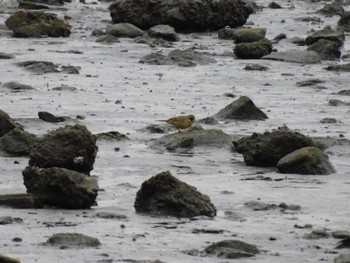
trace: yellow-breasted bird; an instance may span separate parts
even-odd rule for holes
[[[183,115],[170,118],[166,120],[160,120],[158,121],[162,121],[172,125],[180,132],[180,129],[185,129],[191,127],[195,119],[195,116],[192,114],[188,115]]]

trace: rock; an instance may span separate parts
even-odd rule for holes
[[[215,118],[221,119],[238,120],[264,120],[268,118],[266,114],[259,109],[258,109],[254,103],[250,98],[245,96],[241,96],[240,98],[234,101],[230,104],[228,105],[213,116]]]
[[[247,64],[244,69],[248,71],[267,71],[269,68],[266,66],[258,64]]]
[[[256,42],[265,39],[266,33],[266,28],[237,28],[239,29],[234,29],[233,32],[232,39],[236,41],[235,42],[236,44],[241,43],[247,43]]]
[[[52,131],[47,134],[42,138],[41,137],[36,145],[35,145],[30,153],[29,165],[42,168],[55,167],[60,167],[69,169],[88,174],[92,170],[98,148],[96,145],[96,137],[89,132],[85,126],[79,125],[72,126],[68,124],[68,126]]]
[[[7,113],[1,110],[0,111],[0,137],[4,136],[4,135],[17,127],[16,123],[15,123]]]
[[[47,240],[46,245],[57,246],[61,247],[62,248],[67,248],[86,247],[98,247],[101,245],[100,241],[96,238],[82,234],[78,233],[57,233],[53,235]]]
[[[277,162],[283,157],[292,152],[298,149],[309,146],[314,146],[312,139],[300,133],[296,132],[287,131],[279,130],[274,131],[262,133],[254,133],[250,136],[244,137],[233,143],[237,151],[243,155],[245,163],[250,166],[256,166],[267,167],[276,166]]]
[[[157,25],[169,25],[180,31],[196,31],[217,30],[226,26],[235,27],[244,25],[249,15],[254,11],[252,7],[245,2],[240,0],[210,0],[206,1],[186,0],[167,0],[157,1],[123,0],[112,4],[109,8],[113,23],[118,23],[125,22],[133,24],[138,27],[146,30]]]
[[[186,67],[192,66],[196,66],[197,64],[204,65],[210,64],[212,63],[216,63],[216,60],[200,52],[191,49],[181,50],[176,49],[169,52],[168,56],[164,56],[163,54],[159,53],[153,53],[142,58],[138,61],[141,63],[157,65],[170,65],[175,64]]]
[[[332,99],[327,103],[331,106],[350,106],[350,102],[346,102],[336,99]]]
[[[350,237],[347,237],[338,242],[335,248],[338,249],[346,248],[350,248]]]
[[[65,118],[63,117],[57,117],[52,114],[48,112],[38,112],[38,115],[39,119],[40,119],[47,122],[54,123],[61,122],[65,121]]]
[[[320,120],[320,123],[326,124],[337,123],[338,121],[334,118],[324,118]]]
[[[8,54],[3,52],[0,52],[0,59],[12,59],[16,57],[12,54]]]
[[[55,73],[59,72],[58,67],[58,66],[51,62],[45,61],[24,61],[26,62],[21,62],[17,63],[17,65],[25,68],[25,69],[30,71],[34,73],[40,74],[51,73]]]
[[[258,59],[263,57],[266,56],[272,52],[272,45],[271,41],[266,39],[263,39],[255,42],[245,43],[240,43],[235,45],[234,50],[234,54],[240,59]]]
[[[334,263],[350,263],[350,254],[342,254],[338,256],[337,256],[334,261]]]
[[[313,64],[320,63],[321,61],[319,54],[314,51],[304,50],[288,50],[290,51],[279,52],[275,52],[263,57],[263,59],[276,60],[288,62],[292,62],[304,64]]]
[[[279,160],[277,164],[277,168],[280,173],[289,173],[311,175],[327,175],[336,172],[333,166],[330,162],[327,155],[320,150],[316,147],[305,147],[288,154]]]
[[[18,8],[24,9],[37,10],[49,9],[50,7],[49,5],[38,3],[33,2],[29,1],[18,0]]]
[[[116,43],[120,43],[120,42],[119,38],[116,37],[112,35],[108,34],[106,35],[104,35],[96,39],[96,42],[101,43],[111,44]]]
[[[333,231],[332,233],[332,237],[339,239],[341,239],[350,238],[350,231],[345,231],[339,230],[337,231]]]
[[[16,82],[7,82],[3,84],[3,87],[5,87],[9,89],[13,92],[17,92],[29,90],[34,90],[34,88],[32,86]]]
[[[96,135],[97,139],[100,140],[117,141],[129,140],[128,136],[117,131],[112,131],[108,132],[105,132],[97,134]]]
[[[15,218],[8,216],[3,216],[1,217],[0,218],[0,225],[5,225],[15,223],[22,223],[23,221],[23,219],[19,218]]]
[[[323,39],[336,42],[337,43],[341,46],[343,45],[345,38],[344,32],[341,30],[334,30],[329,27],[325,27],[324,29],[317,31],[306,37],[305,41],[308,46],[315,43],[321,39]]]
[[[346,63],[348,64],[331,65],[329,65],[328,67],[324,68],[329,71],[346,72],[350,72],[350,63]]]
[[[132,24],[128,23],[117,23],[119,24],[114,24],[107,27],[106,32],[106,34],[112,35],[112,36],[120,38],[120,37],[133,38],[144,35],[144,31],[137,27]]]
[[[60,73],[71,74],[79,74],[79,71],[80,67],[77,67],[69,65],[67,66],[61,66],[61,68]]]
[[[348,11],[344,12],[341,16],[340,19],[337,24],[338,25],[338,29],[340,30],[344,30],[346,32],[350,32],[350,11]]]
[[[284,33],[281,33],[279,34],[273,38],[273,43],[277,43],[283,39],[286,39],[287,37],[288,36]]]
[[[58,19],[55,14],[40,12],[42,11],[34,12],[30,11],[26,12],[22,11],[17,11],[6,20],[5,24],[9,29],[13,31],[13,36],[23,38],[34,37],[39,38],[45,35],[51,37],[69,37],[70,33],[70,26],[66,20]]]
[[[118,214],[107,212],[99,212],[95,214],[94,217],[106,219],[114,219],[123,220],[127,219],[127,216],[126,216],[122,214]]]
[[[180,39],[179,35],[176,33],[174,28],[168,25],[156,25],[149,29],[148,32],[149,36],[155,38],[160,38],[169,41],[179,41]]]
[[[341,45],[337,42],[332,41],[324,39],[321,39],[316,42],[310,45],[307,49],[307,50],[312,51],[314,51],[320,55],[321,60],[337,60],[340,58],[341,54],[340,50]]]
[[[13,156],[28,156],[32,148],[37,142],[38,140],[36,136],[27,132],[22,129],[18,127],[16,127],[1,137],[0,138],[0,149],[12,155]]]
[[[342,15],[345,11],[343,7],[343,3],[339,1],[334,1],[333,3],[327,4],[321,9],[318,12],[324,15],[329,16],[338,15]]]
[[[278,205],[274,204],[270,204],[256,201],[250,201],[245,203],[245,206],[255,211],[264,211],[277,209],[281,209],[281,211],[289,210],[298,211],[302,208],[298,205],[293,205],[291,204],[289,205],[285,203],[281,203]]]
[[[14,258],[13,258],[0,254],[0,262],[3,263],[21,263],[20,261]]]
[[[168,134],[156,139],[152,140],[149,145],[153,148],[167,149],[169,151],[174,151],[178,149],[191,148],[198,146],[209,146],[222,147],[229,146],[231,142],[232,138],[227,134],[220,130],[210,129],[208,130],[190,130],[185,132]]]
[[[99,190],[96,179],[93,178],[81,173],[63,168],[59,168],[55,167],[51,168],[40,168],[27,166],[22,172],[25,185],[28,193],[31,193],[39,196],[44,199],[44,203],[52,206],[70,209],[87,209],[94,205],[98,190]]]
[[[277,3],[273,1],[274,2],[269,3],[268,7],[272,9],[282,9],[282,7]]]
[[[64,5],[65,2],[69,2],[66,0],[27,0],[27,2],[38,4],[43,4],[47,5],[60,6]]]
[[[257,247],[256,246],[242,241],[236,240],[222,240],[224,241],[217,242],[205,248],[204,253],[210,255],[215,255],[219,257],[219,258],[234,259],[248,257],[252,257],[260,253]]]
[[[30,194],[9,194],[5,195],[0,195],[0,206],[4,206],[13,208],[24,209],[36,209],[41,208],[44,206],[43,199],[36,195]]]
[[[197,189],[173,177],[169,171],[165,171],[154,176],[142,184],[141,188],[137,193],[137,194],[134,206],[137,212],[160,216],[172,216],[181,218],[183,217],[188,218],[202,215],[210,217],[214,217],[216,214],[216,209],[210,200],[208,196],[202,194],[196,190]]]
[[[304,235],[304,238],[307,239],[313,240],[315,239],[319,239],[328,238],[330,237],[329,233],[326,230],[322,229],[318,229],[320,230],[315,230],[310,233]]]
[[[324,83],[326,81],[319,79],[307,79],[309,80],[301,81],[300,81],[295,84],[299,87],[305,87],[314,86],[318,84]]]
[[[339,95],[346,96],[350,96],[350,90],[342,90],[337,93]]]

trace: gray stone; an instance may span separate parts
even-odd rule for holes
[[[324,15],[329,16],[338,15],[342,15],[345,11],[343,7],[343,3],[340,1],[334,1],[333,3],[327,4],[321,9],[318,12]]]
[[[230,104],[228,105],[213,116],[215,118],[221,119],[238,120],[264,120],[268,118],[267,115],[258,108],[256,106],[253,101],[249,98],[245,96],[241,96],[240,98],[234,101]]]
[[[161,216],[172,216],[182,218],[188,218],[202,215],[210,217],[214,217],[216,214],[216,209],[209,199],[209,197],[198,192],[196,188],[185,183],[172,176],[169,171],[165,171],[154,176],[142,184],[141,188],[137,193],[134,206],[137,212]]]
[[[37,142],[38,140],[36,136],[27,132],[22,129],[18,127],[16,127],[1,137],[0,138],[0,149],[12,155],[13,156],[28,156],[32,148]]]
[[[58,67],[58,66],[51,62],[45,61],[24,61],[26,62],[21,62],[17,63],[17,65],[25,68],[25,69],[30,71],[34,73],[40,74],[51,73],[55,73],[59,72]]]
[[[267,71],[269,68],[266,66],[258,64],[249,64],[245,66],[244,69],[248,71]]]
[[[48,245],[54,246],[58,246],[62,248],[68,248],[87,247],[98,247],[101,245],[100,241],[96,238],[82,234],[78,233],[56,233],[49,238],[46,243]]]
[[[75,125],[73,126],[69,125],[50,132],[43,137],[39,139],[38,143],[33,147],[30,156],[29,165],[43,168],[54,167],[60,167],[78,171],[88,174],[92,170],[98,148],[96,145],[96,138],[84,125]]]
[[[144,34],[144,31],[137,27],[132,24],[128,23],[117,23],[119,24],[114,24],[107,27],[106,32],[106,34],[112,35],[119,38],[121,37],[130,38],[135,38]]]
[[[104,35],[97,38],[96,41],[98,43],[105,43],[107,44],[120,43],[120,42],[119,38],[116,37],[110,34],[106,34],[108,35]]]
[[[17,92],[30,90],[34,90],[35,89],[31,86],[30,85],[24,84],[17,82],[5,82],[7,83],[3,83],[3,87],[5,87],[7,88],[13,92]]]
[[[329,71],[344,72],[350,72],[350,63],[346,63],[348,64],[331,65],[329,65],[328,67],[324,68]]]
[[[237,141],[233,141],[233,143],[239,153],[243,154],[244,160],[247,165],[251,166],[255,166],[268,167],[275,166],[280,159],[290,153],[298,149],[309,146],[314,146],[312,139],[300,133],[288,131],[280,130],[275,131],[262,133],[254,133],[250,136],[244,137]]]
[[[16,123],[15,123],[7,113],[1,110],[0,111],[0,137],[4,136],[4,135],[17,127]]]
[[[288,154],[279,160],[277,164],[277,168],[280,173],[289,173],[311,175],[319,175],[317,174],[324,175],[330,174],[336,172],[333,166],[330,162],[327,155],[320,150],[316,147],[305,147]]]
[[[244,25],[249,15],[254,11],[252,6],[241,0],[210,0],[206,1],[186,0],[159,0],[153,1],[131,0],[123,0],[114,2],[109,8],[113,23],[119,23],[124,22],[131,23],[142,29],[146,30],[156,25],[166,24],[172,26],[177,30],[190,31],[196,31],[217,30],[229,26],[233,28]]]
[[[275,52],[263,57],[263,59],[274,60],[289,62],[292,62],[304,64],[313,64],[320,63],[321,61],[320,55],[314,51],[304,50],[288,50],[290,51],[279,52]]]
[[[0,59],[12,59],[16,57],[12,54],[8,54],[3,52],[0,52]]]
[[[342,30],[347,31],[345,32],[350,32],[350,11],[348,11],[344,12],[341,16],[340,19],[337,24],[339,29]]]
[[[337,256],[334,261],[334,263],[350,263],[350,254],[342,254],[338,256]]]
[[[168,25],[156,25],[149,29],[148,32],[149,36],[155,38],[160,38],[169,41],[179,41],[180,39],[179,35],[176,33],[174,28]]]
[[[22,209],[34,209],[43,208],[44,206],[44,200],[38,196],[37,195],[29,194],[8,194],[6,195],[0,195],[0,206],[4,206],[13,208]]]
[[[324,29],[317,31],[306,37],[305,41],[308,46],[314,43],[315,43],[321,39],[325,39],[331,41],[337,42],[340,46],[343,45],[345,38],[344,32],[341,30],[333,30],[333,29],[329,27],[325,27]]]
[[[210,255],[215,255],[220,258],[233,259],[243,258],[248,257],[252,257],[259,253],[260,253],[257,247],[256,246],[242,241],[236,240],[225,240],[218,242],[214,243],[206,248],[205,247],[204,253]]]
[[[340,58],[341,54],[340,49],[341,45],[337,42],[324,39],[321,39],[316,42],[310,45],[307,49],[308,50],[317,52],[320,56],[321,60],[337,60]]]
[[[89,208],[93,205],[95,205],[95,200],[97,196],[99,188],[96,179],[94,178],[78,172],[62,168],[52,167],[54,168],[40,168],[27,166],[23,172],[24,185],[27,187],[27,192],[37,195],[44,199],[44,203],[52,206],[73,209],[85,209]]]
[[[235,45],[234,49],[234,53],[238,59],[259,59],[270,54],[272,51],[272,44],[270,40],[266,39],[263,39],[258,41],[247,43],[240,43]]]

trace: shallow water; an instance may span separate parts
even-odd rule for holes
[[[38,111],[48,111],[56,115],[74,117],[79,114],[87,118],[79,122],[84,124],[94,133],[116,130],[129,135],[130,141],[108,143],[99,140],[99,152],[92,174],[98,178],[101,191],[98,196],[98,206],[90,210],[20,210],[0,208],[1,216],[21,217],[24,222],[20,224],[0,225],[0,239],[1,253],[18,258],[25,262],[95,262],[106,260],[125,263],[126,259],[143,260],[160,260],[166,262],[228,262],[224,259],[190,256],[184,250],[203,249],[211,243],[225,239],[237,239],[257,245],[262,253],[254,258],[242,260],[238,262],[331,262],[338,252],[333,249],[337,241],[334,237],[310,241],[302,237],[312,230],[294,227],[312,223],[313,229],[349,230],[349,146],[335,146],[327,150],[338,173],[327,176],[282,175],[271,169],[245,166],[241,155],[228,149],[196,148],[186,154],[159,152],[146,146],[148,141],[161,135],[145,133],[139,130],[161,119],[184,113],[194,113],[198,119],[212,115],[234,100],[223,95],[228,91],[238,96],[248,96],[270,117],[266,121],[232,122],[203,127],[221,129],[230,134],[246,134],[274,129],[284,125],[310,136],[350,137],[348,106],[333,107],[328,105],[330,98],[350,102],[350,97],[335,95],[339,90],[348,89],[349,74],[324,71],[324,67],[338,62],[325,62],[321,64],[309,65],[262,60],[237,60],[229,56],[214,56],[219,63],[191,68],[172,66],[155,66],[139,64],[139,59],[148,53],[162,50],[166,55],[171,48],[153,48],[122,38],[120,44],[107,45],[96,43],[90,35],[93,29],[106,27],[110,20],[107,3],[88,1],[85,5],[74,1],[66,5],[72,18],[73,33],[68,39],[13,39],[3,27],[0,32],[1,42],[0,51],[17,55],[14,60],[0,60],[1,82],[16,81],[34,86],[36,91],[12,93],[0,87],[0,108],[24,125],[26,130],[40,135],[61,125],[44,123],[36,119]],[[172,174],[210,197],[218,211],[216,219],[201,218],[197,220],[152,217],[136,214],[133,207],[136,193],[143,181],[164,170],[170,170]],[[318,30],[327,25],[335,26],[338,17],[328,18],[313,12],[324,6],[325,2],[290,1],[280,3],[285,9],[274,10],[266,8],[249,17],[248,21],[267,29],[267,37],[271,39],[281,33],[286,33],[288,38],[296,36],[306,37],[311,29]],[[1,194],[25,192],[21,173],[29,159],[0,157],[1,168],[0,183]],[[98,249],[71,249],[63,250],[42,245],[50,235],[60,232],[78,232],[99,238],[103,245]],[[185,49],[199,43],[207,48],[206,52],[220,54],[232,51],[233,41],[218,39],[215,32],[199,33],[200,40],[190,35],[181,35],[182,40],[173,46]],[[47,60],[58,64],[80,66],[80,75],[51,74],[34,75],[16,66],[15,62],[27,60]],[[301,211],[284,213],[278,210],[266,211],[253,211],[243,205],[247,202],[256,200],[276,204],[283,203],[301,205]],[[316,90],[311,87],[296,87],[297,82],[315,78],[325,80],[326,89]],[[99,210],[127,215],[127,220],[101,219],[93,217]],[[270,67],[266,72],[247,71],[243,69],[247,63],[258,63]],[[293,19],[304,16],[320,17],[323,23],[317,24],[297,22]],[[223,234],[193,234],[192,229],[223,229]],[[300,48],[284,40],[273,47],[281,51]],[[8,8],[0,16],[1,25],[13,10],[16,1],[7,1]],[[270,176],[275,181],[241,180],[257,175]],[[62,85],[77,87],[77,92],[51,90]],[[338,119],[336,124],[321,124],[320,120],[327,117]],[[84,54],[57,53],[68,50],[81,50]],[[350,43],[347,38],[343,53],[349,50]],[[267,6],[268,0],[257,1],[260,6]],[[12,242],[15,237],[22,237],[22,242]],[[47,223],[55,223],[59,226],[47,227]],[[62,222],[73,226],[61,226]],[[117,153],[115,147],[121,148]]]

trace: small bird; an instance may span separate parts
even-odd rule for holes
[[[160,120],[158,121],[162,121],[174,126],[178,131],[179,132],[181,132],[180,129],[185,129],[191,127],[195,119],[195,116],[192,114],[188,115],[183,115],[170,118],[167,120]]]

